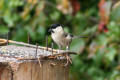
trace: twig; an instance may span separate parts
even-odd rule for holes
[[[72,64],[72,62],[69,56],[68,55],[67,53],[66,55],[67,63],[64,65],[67,66],[69,62]]]
[[[46,36],[46,42],[47,52],[48,50],[48,36]]]
[[[28,44],[23,42],[19,42],[10,40],[8,40],[9,43],[20,45],[28,47],[36,48],[36,45]],[[0,37],[0,45],[7,43],[7,41],[6,39],[1,39]],[[47,48],[45,47],[38,46],[38,50],[39,49],[47,50]],[[53,53],[54,52],[57,53],[57,50],[53,49]],[[52,51],[51,47],[50,49],[49,47],[48,50],[48,51]],[[62,49],[61,51],[63,51]]]
[[[53,54],[53,50],[54,46],[53,41],[51,45],[52,50],[52,54]]]
[[[10,40],[8,40],[9,43],[20,45],[33,48],[36,48],[36,45],[28,44],[23,42],[19,42]],[[69,51],[60,50],[60,53],[58,54],[51,54],[53,55],[66,54],[77,54],[77,53]],[[0,37],[0,45],[5,44],[7,41],[6,39],[1,39]],[[52,50],[52,48],[48,48],[48,51],[52,52],[53,51],[53,52],[57,53],[57,50],[54,49]],[[38,46],[38,49],[47,50],[47,48],[45,47]]]
[[[9,31],[7,34],[7,46],[9,42],[8,43],[9,37]]]
[[[28,44],[30,44],[30,34],[28,32]]]

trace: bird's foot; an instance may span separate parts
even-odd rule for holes
[[[72,62],[71,58],[67,55],[66,54],[66,59],[67,61],[65,65],[63,66],[66,66],[70,64],[68,63],[72,64]]]

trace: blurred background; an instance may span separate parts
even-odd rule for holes
[[[9,31],[9,39],[17,41],[27,42],[28,37],[28,33],[29,35],[31,44],[35,44],[37,43],[42,46],[45,46],[45,38],[48,34],[47,30],[51,24],[58,23],[60,23],[64,25],[64,27],[65,31],[71,33],[75,35],[84,35],[90,37],[87,39],[79,39],[73,40],[72,44],[71,45],[71,50],[76,52],[79,54],[77,55],[72,55],[73,63],[70,68],[70,80],[120,80],[120,1],[118,0],[0,0],[0,37],[2,38],[6,38],[6,35]],[[51,46],[51,42],[52,42],[50,35],[48,38],[49,47]],[[54,47],[57,48],[57,46]]]

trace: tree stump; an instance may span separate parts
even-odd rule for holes
[[[67,53],[60,53],[62,54],[54,53],[53,54],[49,51],[48,51],[40,49],[36,50],[36,48],[26,47],[22,46],[8,45],[6,46],[1,46],[0,49],[0,80],[69,80],[69,63],[66,65],[65,65],[67,61],[64,55]]]

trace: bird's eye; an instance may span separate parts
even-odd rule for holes
[[[55,31],[51,30],[52,33],[55,33],[53,32]]]

